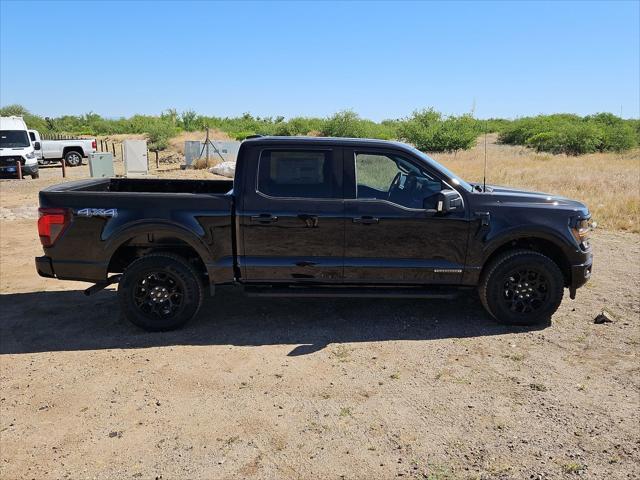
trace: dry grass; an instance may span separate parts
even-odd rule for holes
[[[599,226],[610,229],[640,232],[640,149],[620,154],[612,153],[599,153],[575,157],[562,155],[539,154],[527,148],[502,145],[496,144],[496,135],[487,135],[488,164],[487,173],[487,183],[541,191],[569,197],[586,203]],[[431,154],[433,158],[442,163],[466,180],[473,181],[481,181],[483,176],[484,154],[483,138],[479,137],[476,148],[454,154]]]

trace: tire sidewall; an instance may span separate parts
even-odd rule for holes
[[[549,258],[541,254],[524,252],[506,258],[493,269],[487,279],[486,294],[486,300],[489,311],[500,322],[519,325],[529,325],[539,323],[548,322],[559,306],[562,300],[564,287],[564,280],[561,272],[557,265]],[[508,274],[517,268],[526,268],[528,267],[534,268],[544,274],[548,283],[547,299],[541,308],[532,312],[524,314],[511,311],[502,300],[504,283]]]
[[[148,331],[165,331],[179,328],[196,315],[200,307],[202,298],[202,289],[194,271],[184,262],[171,256],[151,255],[141,258],[132,263],[123,274],[118,289],[118,296],[122,311],[127,319],[136,325]],[[172,316],[165,319],[154,318],[141,311],[134,302],[134,296],[137,283],[149,273],[160,270],[165,271],[173,276],[180,285],[183,292],[183,302],[181,308]]]
[[[68,166],[72,167],[79,166],[82,164],[82,156],[79,152],[75,151],[71,151],[66,154],[64,160]],[[73,163],[69,161],[70,157],[74,156],[74,155],[79,157],[79,161],[77,163]]]

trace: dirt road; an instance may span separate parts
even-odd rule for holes
[[[602,231],[596,232],[594,277],[573,302],[567,296],[551,325],[530,329],[500,326],[490,320],[474,297],[456,301],[247,299],[229,291],[207,301],[197,320],[178,332],[151,334],[139,330],[120,318],[113,289],[88,298],[81,292],[88,285],[38,278],[32,259],[41,252],[32,213],[38,188],[55,181],[45,175],[38,182],[1,182],[0,335],[0,479],[119,478],[353,478],[501,479],[558,478],[628,479],[640,477],[640,372],[638,358],[640,339],[640,235]],[[604,306],[617,317],[614,323],[595,325],[592,320]]]

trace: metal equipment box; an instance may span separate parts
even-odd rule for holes
[[[146,140],[123,140],[123,156],[126,176],[148,175],[149,165],[148,167],[147,148]]]
[[[112,152],[96,152],[89,154],[89,160],[90,176],[93,178],[110,178],[115,177]]]

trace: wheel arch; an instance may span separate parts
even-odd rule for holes
[[[490,249],[486,250],[484,260],[480,275],[482,277],[495,258],[507,251],[523,249],[538,252],[550,258],[560,269],[563,275],[565,286],[571,285],[571,265],[563,246],[558,240],[553,237],[542,235],[525,234],[520,236],[515,236],[492,244]]]
[[[106,271],[116,273],[122,272],[134,260],[150,253],[164,252],[177,254],[185,258],[205,277],[212,278],[208,263],[210,253],[207,247],[192,233],[181,227],[167,224],[147,224],[125,229],[111,237],[107,242],[105,249],[105,256],[108,266]]]
[[[84,156],[84,152],[81,146],[67,146],[63,148],[62,156],[66,156],[69,152],[75,152],[79,153],[83,158]]]

